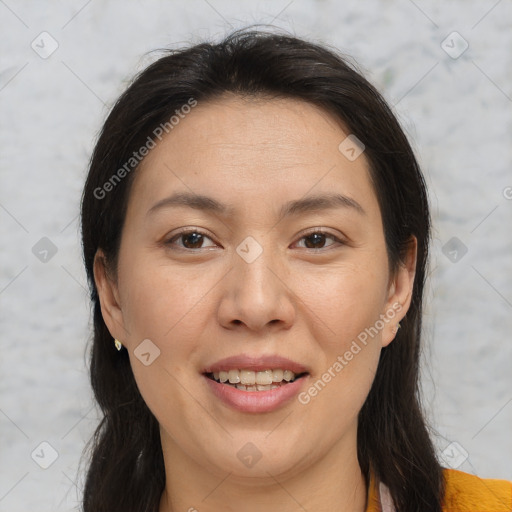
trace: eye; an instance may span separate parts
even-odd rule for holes
[[[212,239],[199,229],[188,229],[180,232],[165,242],[165,246],[173,246],[181,249],[196,250],[215,246],[215,243],[209,246],[203,246],[205,239],[212,241]],[[305,240],[305,249],[311,249],[315,250],[322,249],[326,247],[330,247],[336,243],[343,245],[345,243],[334,235],[326,231],[320,229],[316,229],[303,236],[300,241]],[[326,246],[326,239],[330,238],[334,242]],[[182,243],[177,244],[178,241]]]
[[[184,230],[177,234],[167,241],[165,243],[166,246],[176,246],[181,249],[186,249],[195,250],[199,249],[204,248],[203,243],[205,239],[212,240],[206,234],[201,231],[196,229],[190,230]],[[182,242],[181,244],[174,244],[178,240]]]
[[[300,241],[305,240],[305,249],[323,249],[325,247],[325,239],[329,238],[333,240],[337,243],[342,245],[345,243],[334,235],[324,230],[317,229],[310,232],[301,238]],[[326,246],[328,247],[334,245],[334,243]]]

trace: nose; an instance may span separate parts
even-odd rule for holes
[[[232,329],[242,324],[252,331],[261,331],[272,326],[273,329],[289,329],[293,324],[295,317],[294,294],[291,288],[292,283],[287,277],[286,267],[278,264],[277,258],[272,255],[270,249],[265,249],[255,260],[249,263],[237,254],[234,255],[233,269],[228,273],[223,281],[223,287],[222,296],[218,310],[219,321],[222,326]]]

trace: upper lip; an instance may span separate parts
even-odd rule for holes
[[[270,369],[277,369],[290,370],[296,374],[309,373],[308,368],[299,363],[282,356],[276,355],[259,355],[253,356],[245,354],[241,354],[219,360],[208,366],[204,369],[204,373],[210,373],[222,371],[228,371],[234,369],[243,369],[255,371],[262,371]]]

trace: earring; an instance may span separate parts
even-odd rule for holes
[[[397,333],[401,326],[400,323],[398,323],[393,330],[393,333],[396,334],[397,334]]]
[[[119,340],[115,339],[114,342],[116,348],[119,352],[121,350],[122,346],[121,342]]]

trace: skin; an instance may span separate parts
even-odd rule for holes
[[[318,107],[294,99],[244,99],[231,95],[195,107],[144,160],[135,177],[124,224],[116,276],[106,272],[102,250],[96,254],[95,273],[103,316],[112,336],[120,340],[129,351],[132,368],[143,398],[160,423],[167,485],[161,501],[160,512],[260,511],[265,510],[327,512],[338,511],[365,512],[367,484],[360,470],[356,453],[357,416],[371,388],[381,349],[393,341],[397,324],[409,308],[415,271],[416,243],[395,275],[390,276],[381,216],[364,154],[350,162],[337,148],[350,132]],[[362,331],[394,308],[401,309],[307,405],[294,399],[273,412],[258,414],[233,410],[213,396],[200,373],[209,364],[234,354],[279,354],[306,365],[311,370],[302,389],[306,390],[343,354]],[[288,201],[335,191],[356,200],[365,212],[348,207],[305,212],[278,220],[279,208]],[[232,207],[236,213],[227,216],[183,206],[158,209],[148,214],[154,204],[176,192],[202,193]],[[149,339],[162,351],[152,364],[145,367],[133,353],[143,339]],[[248,235],[254,238],[264,251],[249,264],[235,250]],[[237,452],[250,441],[263,456],[250,469],[240,462]],[[182,227],[204,231],[205,238],[179,237],[170,242]],[[310,228],[324,228],[330,234],[311,239]]]

